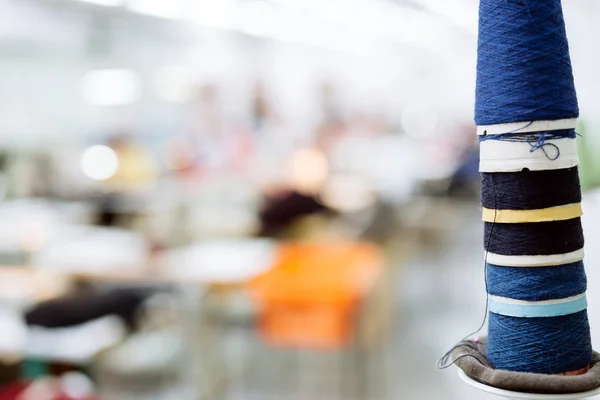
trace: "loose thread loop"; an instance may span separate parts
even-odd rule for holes
[[[530,154],[540,149],[550,161],[556,161],[560,156],[560,148],[555,144],[547,141],[562,139],[575,139],[578,134],[573,130],[559,130],[557,131],[538,132],[533,134],[518,134],[510,133],[494,135],[484,135],[479,138],[480,142],[491,140],[509,142],[526,143],[530,145]],[[555,149],[555,154],[549,154],[549,149],[547,148]]]
[[[540,136],[536,138],[535,136],[529,136],[527,139],[527,143],[531,146],[530,153],[532,153],[539,149],[541,149],[546,157],[550,160],[553,161],[559,158],[560,154],[560,149],[555,144],[551,143],[546,143],[546,132],[540,134]],[[546,147],[551,147],[556,150],[556,154],[553,158],[547,153]]]
[[[486,365],[474,354],[468,354],[470,353],[463,354],[450,361],[450,357],[451,357],[454,350],[464,347],[473,350],[478,354],[479,350],[473,343],[473,342],[465,338],[458,343],[449,350],[443,357],[438,360],[437,364],[437,368],[441,370],[445,369],[453,365],[459,360],[463,358],[470,357],[474,358],[483,365]]]
[[[475,357],[481,364],[481,361],[476,357],[470,354],[464,354],[452,360],[452,355],[453,351],[461,347],[471,347],[472,345],[469,340],[471,338],[479,333],[484,328],[488,318],[489,304],[489,299],[487,295],[488,290],[487,269],[488,261],[487,263],[489,253],[488,248],[493,235],[493,227],[496,221],[497,216],[496,201],[497,199],[493,176],[490,177],[492,183],[494,203],[494,219],[492,223],[492,229],[489,230],[485,244],[484,269],[483,273],[486,292],[485,310],[483,319],[478,329],[466,336],[450,349],[437,361],[437,369],[445,369],[455,364],[460,359],[466,357]]]

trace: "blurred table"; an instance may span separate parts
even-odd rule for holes
[[[133,234],[113,231],[82,235],[82,237],[57,246],[52,246],[35,257],[34,268],[62,274],[75,279],[96,282],[153,283],[194,283],[204,285],[236,285],[245,283],[273,267],[277,247],[272,241],[259,239],[235,240],[215,240],[199,242],[179,248],[167,251],[150,258],[145,245],[141,239]]]
[[[27,263],[27,256],[54,242],[54,240],[78,234],[77,229],[73,230],[73,226],[81,226],[89,221],[91,212],[88,205],[78,202],[63,202],[44,199],[19,199],[0,202],[0,218],[3,222],[0,228],[0,262],[13,265]]]
[[[6,361],[17,361],[23,358],[48,361],[58,361],[79,364],[85,363],[98,352],[118,342],[124,337],[125,331],[123,324],[113,318],[106,318],[66,329],[47,329],[36,327],[27,327],[22,315],[24,309],[37,302],[54,298],[66,294],[73,279],[80,273],[93,273],[125,270],[129,273],[144,266],[147,255],[146,242],[139,236],[125,230],[69,224],[52,213],[38,212],[28,204],[23,209],[22,205],[0,207],[0,216],[12,209],[33,211],[27,217],[19,211],[7,219],[11,222],[0,229],[0,249],[27,249],[32,267],[0,267],[0,332],[0,356]],[[26,228],[20,238],[22,225]]]
[[[64,279],[57,278],[53,275],[20,267],[0,267],[0,333],[0,360],[11,364],[20,359],[25,352],[28,331],[22,316],[22,310],[26,307],[37,302],[60,296],[68,290],[68,282]]]
[[[149,253],[147,243],[140,235],[117,228],[107,228],[83,226],[79,227],[72,226],[68,233],[34,254],[32,258],[32,265],[37,269],[70,275],[85,274],[98,275],[114,273],[118,274],[122,273],[127,274],[140,273],[147,262]]]
[[[50,246],[35,257],[35,268],[42,272],[92,283],[141,284],[163,284],[185,287],[208,288],[208,297],[219,301],[219,309],[206,320],[206,299],[202,305],[201,325],[207,326],[215,322],[213,315],[224,318],[229,306],[242,295],[254,308],[240,313],[238,307],[235,314],[255,323],[245,326],[254,330],[273,351],[283,345],[294,349],[313,348],[348,349],[351,358],[348,362],[356,376],[356,385],[365,385],[369,355],[368,345],[362,336],[362,327],[367,326],[372,330],[379,330],[378,310],[368,305],[384,270],[382,257],[377,246],[365,243],[347,242],[279,243],[260,239],[203,241],[165,252],[150,261],[141,238],[116,230],[99,230],[95,229],[67,242]],[[220,329],[241,325],[218,324],[220,341],[226,340],[226,332]],[[256,335],[246,335],[252,331],[243,330],[248,341],[255,343]],[[256,353],[243,363],[250,365],[256,362]],[[230,314],[220,321],[230,322]],[[204,352],[200,358],[206,360]]]
[[[246,240],[216,240],[200,242],[167,252],[161,265],[159,275],[170,279],[211,284],[235,284],[247,282],[259,275],[264,273],[272,268],[276,259],[277,246],[273,241],[265,239],[248,239]]]
[[[99,351],[114,344],[124,337],[124,325],[113,318],[105,318],[75,327],[60,329],[49,329],[27,326],[23,318],[23,310],[35,303],[58,297],[67,293],[69,288],[69,281],[66,276],[46,271],[20,267],[12,267],[2,266],[0,270],[0,334],[0,360],[10,364],[26,358],[82,364]]]
[[[48,272],[21,267],[0,266],[0,304],[7,304],[14,305],[20,308],[26,306],[35,302],[42,301],[57,297],[63,294],[68,290],[69,284],[68,279],[56,275]]]

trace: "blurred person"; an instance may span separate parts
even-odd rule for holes
[[[320,107],[320,113],[321,115],[319,124],[316,130],[316,146],[329,156],[334,146],[347,134],[349,126],[347,120],[343,117],[340,104],[337,97],[337,93],[332,84],[328,82],[324,82],[321,86],[318,93],[318,103]]]
[[[199,87],[197,93],[196,98],[193,104],[194,109],[193,114],[193,128],[200,136],[219,136],[223,133],[224,127],[223,113],[219,99],[218,88],[212,84],[208,84]]]
[[[343,120],[341,109],[335,88],[330,82],[325,82],[321,84],[319,95],[320,99],[319,102],[322,115],[321,115],[322,124],[327,124],[339,122]]]
[[[349,131],[357,133],[355,134],[371,138],[375,138],[389,132],[390,130],[386,121],[382,116],[376,113],[371,113],[359,112],[350,118],[349,125]]]
[[[57,185],[56,184],[56,175],[55,166],[51,157],[50,154],[41,153],[43,154],[36,154],[32,159],[35,177],[32,183],[31,194],[35,197],[55,197]]]
[[[57,175],[55,165],[49,153],[37,152],[31,153],[18,153],[14,155],[9,172],[9,186],[10,194],[19,197],[51,197],[55,194]],[[7,159],[4,156],[1,164],[0,169],[5,169]]]
[[[271,148],[265,152],[272,162],[271,171],[271,184],[265,191],[264,205],[260,212],[261,229],[259,234],[270,236],[276,235],[283,232],[298,221],[306,217],[317,215],[325,216],[333,214],[333,210],[321,201],[320,196],[329,174],[328,157],[332,148],[346,133],[347,127],[341,116],[333,87],[326,82],[320,88],[317,94],[322,119],[313,136],[314,148],[304,148],[294,143],[292,138],[286,130],[272,130]]]
[[[122,191],[136,190],[154,182],[157,176],[156,164],[154,158],[144,146],[134,140],[133,136],[124,133],[113,136],[108,142],[108,146],[114,150],[117,156],[119,162],[118,167],[114,175],[107,180],[107,184],[118,187]]]
[[[289,188],[285,168],[295,152],[299,147],[299,141],[296,133],[278,114],[265,86],[259,82],[254,86],[253,97],[249,106],[252,118],[251,123],[253,131],[252,166],[252,180],[266,193],[276,194]]]
[[[328,216],[333,214],[333,210],[323,203],[316,192],[310,192],[304,191],[292,187],[286,190],[284,188],[277,192],[266,193],[263,201],[263,205],[259,213],[260,225],[259,236],[278,236],[304,217],[316,215]]]
[[[286,153],[286,157],[279,157],[274,166],[277,175],[270,173],[268,181],[262,181],[263,204],[259,212],[260,226],[259,236],[278,236],[304,217],[316,215],[329,215],[332,210],[321,202],[318,195],[327,176],[326,162],[322,165],[325,158],[319,150],[313,149],[300,149],[294,152]]]
[[[102,226],[116,226],[121,225],[130,226],[138,215],[146,191],[151,188],[156,181],[158,172],[154,157],[143,145],[139,143],[130,135],[126,133],[118,133],[108,140],[107,144],[115,153],[119,164],[114,174],[103,182],[103,192],[95,199],[98,212],[96,223]]]
[[[4,199],[8,193],[10,188],[10,157],[8,153],[0,152],[0,200]]]
[[[168,168],[176,172],[181,177],[186,177],[193,178],[198,171],[198,153],[195,148],[194,141],[186,135],[179,135],[165,141],[163,145],[164,149],[164,156]]]
[[[248,132],[236,126],[227,120],[221,105],[218,89],[215,85],[209,84],[200,87],[196,98],[192,105],[191,125],[187,135],[194,144],[196,155],[195,160],[196,166],[203,176],[239,171],[243,171],[249,158],[251,144],[248,136]]]
[[[257,132],[261,132],[271,126],[276,125],[280,122],[279,117],[271,101],[270,100],[265,87],[261,82],[255,84],[253,91],[252,106],[252,129]]]
[[[336,120],[331,120],[323,123],[317,127],[316,136],[316,147],[323,151],[325,154],[330,155],[332,150],[336,145],[338,143],[344,139],[348,131],[348,127],[344,121]]]

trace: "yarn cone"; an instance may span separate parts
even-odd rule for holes
[[[589,370],[592,354],[586,295],[587,284],[583,260],[584,239],[581,224],[581,191],[578,173],[578,161],[575,129],[579,113],[561,0],[480,0],[480,9],[475,116],[480,142],[480,170],[482,174],[482,197],[489,319],[489,330],[487,347],[488,359],[496,369],[545,374],[580,374]]]

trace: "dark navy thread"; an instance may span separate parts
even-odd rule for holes
[[[481,203],[483,207],[491,209],[496,205],[497,209],[510,210],[533,210],[577,203],[581,203],[581,192],[578,171],[577,167],[563,169],[536,171],[490,173],[482,173]],[[494,194],[496,184],[501,190],[502,196],[496,200]]]
[[[488,242],[487,250],[495,254],[513,256],[524,256],[565,254],[584,248],[584,238],[580,218],[575,218],[570,220],[547,222],[506,224],[508,223],[485,223],[485,233],[486,237],[492,229],[494,234]]]

